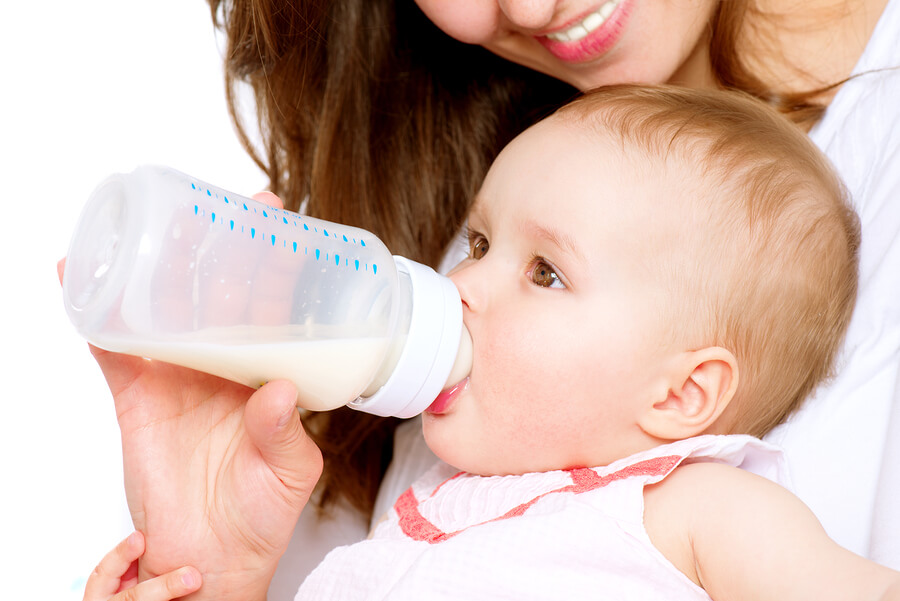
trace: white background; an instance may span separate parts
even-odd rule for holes
[[[265,187],[265,178],[239,146],[226,110],[221,72],[220,37],[214,32],[204,0],[7,1],[2,10],[3,33],[0,37],[0,197],[4,215],[0,225],[0,327],[3,345],[0,427],[0,599],[81,600],[84,582],[99,558],[130,530],[122,486],[120,446],[112,401],[99,370],[66,318],[56,273],[56,261],[64,256],[79,210],[95,185],[112,171],[129,171],[141,163],[167,164],[225,189],[249,195]]]

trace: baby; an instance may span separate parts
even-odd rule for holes
[[[827,161],[801,131],[763,105],[739,94],[619,85],[591,92],[520,135],[499,155],[486,178],[469,217],[469,257],[452,273],[475,350],[470,377],[440,395],[423,415],[424,436],[442,461],[405,491],[367,541],[334,550],[305,581],[296,599],[730,599],[829,600],[900,599],[900,574],[848,552],[831,541],[810,511],[782,485],[788,484],[780,452],[758,439],[786,418],[831,371],[852,312],[857,286],[858,221]],[[138,534],[126,551],[106,557],[107,568],[88,584],[98,591],[134,586],[124,569],[144,551]],[[148,599],[168,599],[197,589],[200,575],[187,570],[182,580]],[[143,584],[164,587],[159,577]]]
[[[852,311],[857,285],[858,221],[826,159],[800,131],[757,102],[736,94],[622,86],[589,93],[519,136],[500,154],[487,176],[469,217],[470,256],[451,274],[463,301],[464,319],[475,345],[471,376],[435,400],[422,419],[428,446],[443,460],[402,495],[368,541],[335,550],[305,582],[296,599],[750,599],[900,599],[900,574],[854,555],[832,543],[810,511],[788,491],[781,455],[758,438],[785,419],[830,372]]]

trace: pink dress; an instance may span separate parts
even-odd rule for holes
[[[444,464],[437,464],[399,498],[385,520],[377,526],[369,540],[333,550],[304,583],[295,599],[517,599],[616,599],[709,600],[709,596],[672,565],[651,543],[643,525],[643,487],[661,480],[682,462],[714,461],[746,469],[785,485],[789,484],[780,450],[749,436],[703,436],[661,446],[606,466],[501,477],[482,477],[460,472]]]

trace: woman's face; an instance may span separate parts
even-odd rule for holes
[[[711,87],[713,82],[708,53],[708,24],[717,0],[415,0],[423,12],[444,32],[462,42],[481,45],[499,56],[557,78],[584,90],[601,85],[617,83],[674,83],[696,87]]]

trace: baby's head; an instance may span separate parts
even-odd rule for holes
[[[762,436],[794,410],[830,372],[852,312],[857,288],[859,224],[840,181],[825,157],[803,133],[762,104],[741,94],[670,89],[638,89],[626,87],[597,91],[562,109],[559,118],[613,140],[637,167],[637,173],[653,178],[657,173],[673,186],[684,185],[683,193],[655,199],[659,206],[672,201],[679,214],[681,231],[658,243],[666,249],[651,260],[657,276],[667,283],[667,319],[672,326],[671,335],[692,347],[719,345],[735,354],[741,377],[726,420],[719,420],[716,431]]]
[[[840,183],[823,156],[802,132],[759,102],[734,93],[617,86],[588,94],[521,135],[503,151],[489,172],[470,216],[472,254],[453,275],[463,299],[465,320],[474,340],[475,360],[469,381],[425,417],[425,437],[438,455],[459,468],[479,473],[517,473],[605,463],[660,443],[704,433],[747,433],[761,436],[784,419],[830,373],[855,300],[859,225]]]

